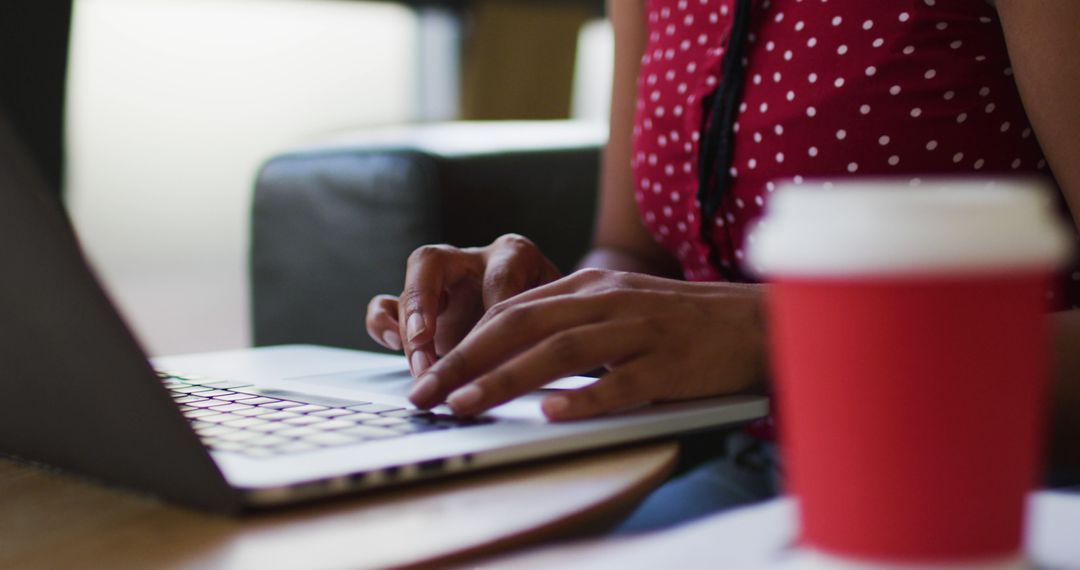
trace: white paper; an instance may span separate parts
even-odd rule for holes
[[[743,569],[808,568],[809,559],[796,547],[795,502],[788,497],[716,515],[668,530],[631,537],[599,540],[543,549],[481,565],[485,569],[511,568],[525,569],[568,568],[598,570],[613,570],[675,568],[679,570],[726,568]],[[1035,494],[1030,499],[1026,553],[1039,570],[1080,570],[1080,494],[1043,491]]]

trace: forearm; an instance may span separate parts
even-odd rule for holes
[[[596,224],[591,249],[579,264],[579,268],[597,268],[647,274],[665,277],[679,277],[681,272],[676,260],[656,242],[643,225],[634,196],[635,181],[630,168],[637,88],[637,76],[646,40],[645,29],[645,0],[609,0],[608,7],[614,30],[616,55],[614,61],[609,139],[602,155]]]
[[[1080,45],[1076,31],[1080,21],[1080,3],[1073,0],[997,0],[996,5],[1000,16],[1017,82],[1026,111],[1058,184],[1070,208],[1074,222],[1080,227],[1080,161],[1076,160],[1080,139],[1080,108],[1075,104],[1080,91],[1080,63],[1075,56]],[[1056,469],[1080,474],[1080,445],[1074,442],[1080,440],[1080,311],[1067,311],[1051,317],[1054,339],[1055,372],[1051,400],[1051,460]]]
[[[1051,319],[1052,323],[1054,348],[1054,370],[1051,401],[1050,456],[1051,464],[1055,470],[1080,475],[1080,309],[1054,314]]]

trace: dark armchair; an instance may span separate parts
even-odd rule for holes
[[[429,243],[448,243],[460,246],[482,245],[509,231],[531,237],[563,271],[571,269],[587,248],[593,222],[599,153],[607,132],[603,126],[565,121],[527,122],[455,123],[402,128],[344,136],[274,157],[261,169],[255,186],[250,266],[255,344],[309,343],[365,349],[379,348],[365,335],[364,318],[367,302],[377,293],[400,293],[403,284],[405,260],[416,247]]]

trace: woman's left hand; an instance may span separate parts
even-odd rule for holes
[[[608,370],[597,382],[585,388],[548,395],[541,407],[548,418],[557,421],[589,417],[650,403],[728,394],[750,389],[760,382],[765,372],[765,343],[760,304],[762,286],[750,285],[689,283],[637,274],[587,269],[493,305],[474,330],[421,377],[409,397],[419,407],[430,407],[446,401],[457,415],[475,415],[536,389],[555,379],[602,367]]]

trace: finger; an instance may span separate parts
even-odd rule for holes
[[[558,278],[559,272],[531,241],[515,234],[508,234],[499,238],[490,246],[484,249],[485,269],[483,288],[484,307],[489,307],[525,291]]]
[[[661,376],[655,372],[649,373],[638,359],[623,364],[600,378],[597,382],[586,387],[570,391],[563,391],[546,397],[542,402],[541,407],[545,415],[552,421],[567,421],[598,416],[647,404],[652,401],[650,379],[656,380]]]
[[[446,290],[463,279],[472,278],[479,279],[482,272],[482,262],[480,254],[474,250],[463,250],[444,245],[429,245],[417,249],[409,258],[404,288],[399,301],[398,314],[399,332],[413,375],[419,376],[436,361],[434,339],[436,332],[437,317],[443,304]]]
[[[420,378],[437,360],[435,353],[434,343],[429,343],[425,345],[417,347],[411,347],[407,344],[405,348],[410,370],[414,378]]]
[[[417,406],[432,406],[443,401],[451,391],[488,372],[524,350],[558,333],[609,319],[618,303],[613,295],[590,296],[565,296],[549,298],[513,306],[481,328],[476,328],[452,351],[445,356],[416,387],[409,396]]]
[[[445,305],[441,310],[437,319],[437,328],[434,341],[436,356],[443,356],[459,344],[472,329],[485,311],[482,297],[478,282],[460,283],[446,292]]]
[[[397,351],[402,349],[402,345],[399,331],[398,316],[398,301],[396,297],[389,295],[376,295],[367,307],[366,324],[367,332],[376,342],[386,348]]]
[[[527,347],[557,332],[602,320],[613,304],[611,299],[564,296],[550,298],[513,306],[481,328],[475,328],[456,348],[445,355],[412,390],[409,398],[419,407],[430,407],[442,402],[451,391],[489,371]]]
[[[434,343],[436,355],[441,357],[452,350],[466,337],[482,314],[482,310],[465,316],[454,315],[448,316],[445,311],[439,318],[437,334]]]
[[[445,291],[460,280],[470,276],[479,276],[482,272],[482,261],[479,254],[445,245],[428,245],[416,249],[408,260],[404,287],[399,302],[399,322],[403,325],[402,338],[414,347],[429,343],[434,338],[436,321]]]
[[[477,328],[481,327],[511,306],[553,297],[571,294],[583,289],[595,283],[606,275],[610,273],[602,270],[586,269],[522,292],[493,305],[489,305],[489,309],[496,309],[493,311],[489,310],[480,320],[477,324]]]
[[[608,321],[563,331],[555,334],[472,382],[452,392],[446,401],[457,415],[475,415],[536,389],[553,380],[610,363],[627,361],[644,349],[644,335],[640,333],[640,324],[622,321]]]

